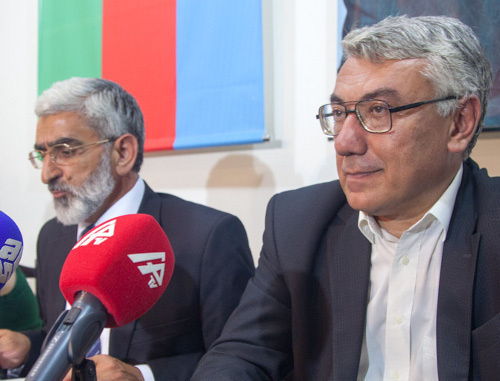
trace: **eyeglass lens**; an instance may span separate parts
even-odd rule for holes
[[[357,118],[364,128],[371,132],[384,132],[390,130],[391,126],[391,115],[389,106],[386,102],[378,100],[370,100],[368,101],[361,101],[356,104],[354,110],[348,110],[345,105],[339,104],[325,105],[325,110],[321,113],[321,120],[326,124],[324,127],[330,134],[335,135],[339,134],[345,120],[349,113],[355,113]]]
[[[46,151],[35,150],[30,153],[29,158],[31,162],[35,168],[40,169],[43,167],[43,162],[47,156],[55,163],[59,165],[73,165],[78,149],[83,147],[71,147],[66,144],[61,144],[59,145],[55,145],[51,147]]]
[[[64,144],[62,145],[56,145],[51,147],[46,151],[35,150],[30,153],[29,158],[32,164],[37,168],[42,168],[44,160],[47,155],[53,162],[60,165],[67,165],[71,164],[71,160],[75,155],[75,149]]]

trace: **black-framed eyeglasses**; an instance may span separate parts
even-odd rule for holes
[[[75,164],[78,157],[78,154],[84,152],[83,148],[88,148],[92,146],[103,144],[115,141],[118,138],[111,138],[76,146],[71,146],[66,143],[57,144],[49,147],[47,150],[34,150],[30,152],[28,158],[35,169],[41,169],[46,155],[48,155],[53,163],[63,166],[66,166]]]
[[[459,97],[450,95],[446,97],[413,103],[396,107],[391,107],[386,101],[382,100],[374,99],[341,103],[336,103],[326,104],[320,107],[318,115],[315,116],[320,122],[324,134],[334,137],[338,135],[343,127],[343,123],[350,113],[355,114],[358,120],[364,129],[371,133],[384,133],[392,130],[392,113],[412,109],[428,104],[457,99]],[[345,106],[350,103],[354,103],[354,108],[350,110]]]

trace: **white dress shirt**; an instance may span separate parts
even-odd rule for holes
[[[108,209],[95,223],[96,226],[106,221],[123,215],[132,214],[136,214],[138,211],[144,195],[145,188],[145,184],[140,175],[137,181],[133,188]],[[102,333],[100,338],[101,340],[101,354],[109,354],[110,328],[105,328]],[[155,381],[154,377],[150,367],[145,364],[136,366],[141,372],[145,380],[146,381]],[[87,223],[80,223],[78,226],[78,238],[86,227]]]
[[[423,217],[398,238],[393,236],[379,226],[375,218],[362,212],[359,213],[358,227],[372,245],[369,300],[367,311],[366,326],[359,369],[358,380],[379,381],[405,380],[409,381],[438,380],[437,365],[436,334],[437,306],[443,246],[463,172],[462,166],[450,185],[441,197]]]

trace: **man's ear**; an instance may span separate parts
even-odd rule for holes
[[[448,149],[452,152],[460,153],[465,151],[476,130],[477,125],[481,114],[481,107],[479,98],[475,95],[467,97],[460,100],[460,107],[455,113],[454,119],[452,124],[450,127],[450,138],[448,144]]]
[[[136,138],[131,134],[124,134],[119,137],[113,144],[112,159],[115,165],[116,173],[121,176],[127,175],[131,171],[135,164],[138,153],[138,143]]]

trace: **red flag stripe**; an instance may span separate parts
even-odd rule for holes
[[[176,0],[150,0],[146,2],[134,0],[103,0],[102,59],[102,77],[119,83],[136,98],[145,116],[146,132],[147,140],[145,146],[146,151],[165,149],[171,149],[175,138],[176,98]]]

